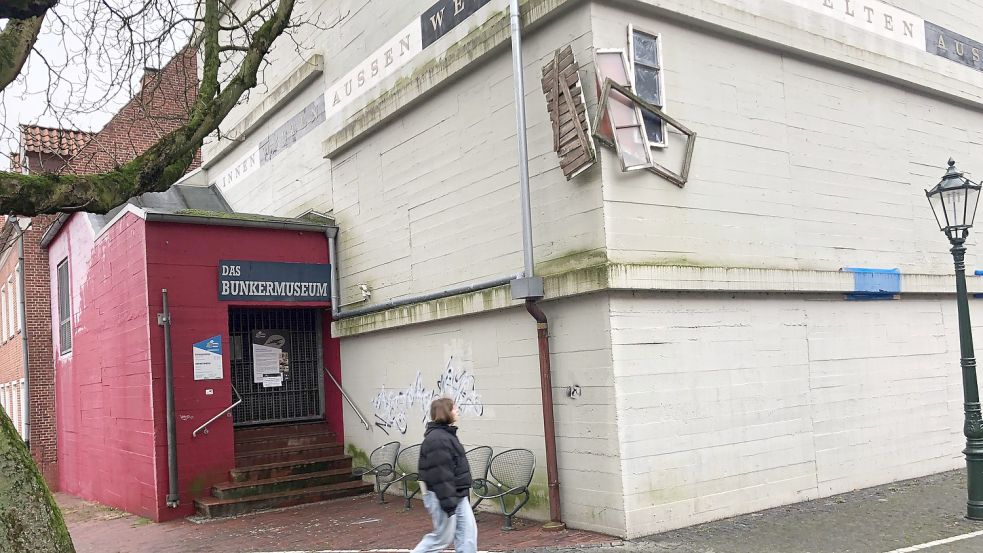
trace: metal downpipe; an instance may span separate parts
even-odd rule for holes
[[[478,291],[505,285],[522,276],[521,274],[507,276],[445,289],[433,292],[398,298],[367,307],[349,310],[344,312],[341,311],[340,289],[340,281],[337,269],[337,230],[327,234],[330,258],[331,302],[332,319],[336,321],[358,316],[374,313],[397,307]]]
[[[519,6],[519,0],[510,0],[510,23],[516,111],[518,150],[518,160],[520,192],[520,202],[522,213],[522,235],[523,243],[524,275],[528,278],[534,276],[534,268],[529,179],[527,137],[525,110],[523,68],[521,45],[521,26]]]
[[[167,289],[162,289],[163,313],[158,316],[158,324],[164,328],[166,417],[167,437],[168,485],[168,493],[166,497],[166,505],[171,508],[179,507],[179,495],[177,457],[177,446],[175,412],[173,368],[171,336],[171,319],[169,310]]]
[[[510,0],[510,22],[516,113],[520,199],[522,214],[522,226],[524,273],[526,279],[534,279],[534,267],[527,138],[527,126],[525,114],[523,64],[521,44],[521,15],[518,0]],[[543,526],[546,530],[558,530],[564,528],[561,511],[552,387],[548,325],[548,320],[536,302],[538,297],[526,297],[525,302],[527,311],[537,321],[537,328],[545,445],[548,477],[550,513],[550,522]]]
[[[333,320],[337,320],[340,316],[340,286],[339,277],[337,269],[337,241],[338,229],[330,229],[325,231],[329,246],[329,259],[330,269],[329,273],[331,289],[331,311]]]
[[[548,486],[550,513],[550,521],[562,528],[563,526],[560,502],[560,486],[558,478],[558,471],[552,389],[548,324],[547,317],[535,301],[529,298],[526,302],[526,308],[529,313],[537,322],[538,346],[544,426],[544,434],[546,451]]]

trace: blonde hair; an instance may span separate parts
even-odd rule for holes
[[[441,424],[449,424],[454,422],[452,412],[455,406],[454,401],[449,398],[440,398],[432,401],[430,408],[430,418],[433,422]]]

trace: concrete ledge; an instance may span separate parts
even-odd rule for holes
[[[855,292],[854,273],[834,271],[671,266],[606,263],[545,276],[545,299],[550,300],[609,290],[632,290],[662,292],[769,293],[798,294],[851,294]],[[519,306],[523,303],[513,300],[508,285],[495,288],[421,303],[339,321],[332,323],[332,335],[339,337],[353,336],[369,332]],[[901,294],[951,295],[955,293],[954,275],[901,274]],[[969,293],[983,293],[983,277],[968,277]]]
[[[224,139],[203,148],[203,155],[207,160],[202,165],[206,170],[230,153],[239,144],[234,138],[242,138],[246,136],[269,119],[317,78],[323,74],[324,66],[324,57],[315,53],[304,62],[273,90],[253,109],[248,113],[234,126],[224,131],[224,135],[232,137],[234,139]]]

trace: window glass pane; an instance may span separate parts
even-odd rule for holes
[[[648,155],[648,146],[643,140],[640,127],[629,127],[616,130],[616,138],[619,154],[626,168],[635,168],[651,164]]]
[[[15,319],[17,323],[16,328],[19,332],[22,328],[22,325],[20,303],[18,284],[18,279],[15,278],[13,282],[14,292],[14,296],[18,302],[17,307],[15,310]],[[19,273],[19,267],[18,269],[18,275]]]
[[[661,77],[658,70],[653,69],[643,66],[635,65],[635,93],[644,100],[659,107],[663,107],[661,95],[661,85],[660,81]]]
[[[60,320],[65,320],[69,310],[68,293],[68,277],[67,264],[63,262],[62,264],[58,266],[58,287],[59,309],[59,316]]]
[[[653,144],[664,144],[664,126],[662,120],[656,116],[643,110],[643,118],[648,140]]]
[[[596,52],[595,56],[597,69],[599,77],[598,84],[598,93],[600,95],[605,78],[610,78],[615,82],[624,85],[629,85],[628,70],[625,59],[621,51],[612,51],[608,52]],[[598,134],[613,143],[614,139],[610,107],[602,116],[597,129]]]
[[[71,350],[72,345],[71,326],[71,315],[70,300],[69,277],[67,261],[63,261],[57,268],[59,317],[59,338],[61,353],[66,353]]]
[[[633,39],[634,61],[640,62],[659,69],[658,58],[658,47],[656,37],[635,31],[633,34]]]
[[[14,287],[14,281],[12,277],[8,281],[8,291],[9,297],[8,301],[9,311],[8,315],[10,322],[10,335],[13,336],[16,331],[16,324],[17,302],[16,291]]]
[[[609,93],[608,107],[609,105],[609,113],[614,124],[617,128],[636,125],[640,124],[636,109],[631,101],[625,96],[613,89]]]
[[[629,84],[628,75],[623,56],[621,52],[599,52],[595,55],[598,66],[598,70],[601,76],[602,86],[604,78],[610,78],[619,84],[625,85]]]

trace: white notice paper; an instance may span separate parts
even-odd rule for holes
[[[194,344],[193,345],[193,367],[194,381],[206,380],[223,379],[223,374],[222,354],[221,345],[221,336],[218,335]]]

